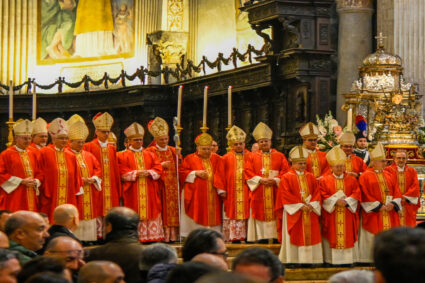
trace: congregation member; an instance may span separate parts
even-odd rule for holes
[[[388,166],[384,169],[387,171],[393,176],[394,180],[397,184],[399,189],[402,196],[401,204],[402,208],[399,214],[400,221],[400,225],[404,226],[415,227],[416,225],[416,217],[417,211],[420,206],[420,193],[419,182],[416,170],[406,164],[408,160],[408,155],[406,151],[396,151],[394,158],[394,163],[390,166]]]
[[[356,140],[355,145],[354,154],[359,157],[365,162],[368,167],[369,165],[371,160],[370,158],[370,154],[368,148],[368,141],[366,132],[365,127],[360,127],[359,131],[356,135]],[[360,117],[359,120],[356,124],[359,128],[358,124],[360,123],[361,124],[362,122]],[[358,120],[357,116],[355,120]],[[362,116],[363,120],[365,119]]]
[[[180,152],[176,150],[176,148],[168,145],[169,141],[169,128],[167,123],[164,119],[157,117],[148,124],[148,129],[154,138],[154,145],[150,146],[146,150],[154,153],[161,163],[163,170],[158,183],[161,194],[162,210],[162,217],[165,242],[174,242],[179,240],[179,206],[178,201],[179,185],[177,179],[177,171],[176,164],[181,162]],[[176,160],[177,153],[179,156],[179,160]]]
[[[211,152],[212,137],[207,133],[201,133],[195,140],[196,148],[196,152],[186,156],[180,168],[180,179],[184,186],[182,196],[181,237],[187,237],[190,232],[198,228],[207,227],[219,232],[221,231],[222,217],[222,203],[221,198],[225,193],[221,174],[222,166],[222,161],[220,156]]]
[[[317,126],[311,122],[309,122],[300,128],[299,133],[302,138],[303,142],[303,147],[308,151],[309,155],[307,161],[307,165],[306,170],[314,175],[315,178],[319,179],[323,176],[329,173],[329,166],[326,159],[326,153],[321,151],[317,149],[318,139],[320,133]]]
[[[67,236],[58,236],[49,242],[43,255],[46,257],[56,258],[62,261],[70,272],[74,282],[76,282],[78,277],[78,273],[80,269],[85,263],[83,260],[84,251],[82,246],[79,242],[72,238]]]
[[[40,117],[36,119],[36,120],[31,123],[33,123],[33,127],[31,135],[32,135],[32,141],[28,148],[30,150],[35,152],[36,154],[42,148],[46,146],[47,146],[48,139],[47,122],[42,118]]]
[[[19,283],[24,283],[31,282],[36,283],[44,281],[32,281],[33,278],[47,278],[53,278],[56,280],[53,282],[72,282],[72,277],[70,272],[65,266],[62,260],[56,258],[40,256],[29,261],[23,265],[21,270],[18,274],[17,278]],[[64,281],[65,278],[68,281]],[[51,282],[50,280],[46,282]]]
[[[206,253],[201,253],[192,258],[191,262],[201,262],[213,267],[226,271],[229,269],[228,263],[221,257],[214,254]]]
[[[162,166],[155,154],[143,148],[144,128],[139,124],[134,121],[124,132],[129,141],[130,147],[126,151],[119,155],[118,160],[120,172],[123,183],[123,198],[124,206],[132,209],[138,213],[140,219],[139,230],[139,238],[141,242],[155,242],[164,240],[164,233],[161,214],[162,209],[158,181],[162,173]]]
[[[15,145],[9,147],[0,154],[0,208],[11,211],[25,210],[34,211],[38,211],[39,207],[38,197],[41,183],[39,173],[39,168],[36,154],[28,149],[31,139],[31,134],[33,130],[33,124],[28,120],[23,120],[16,123],[13,128]]]
[[[425,231],[408,227],[400,227],[383,232],[376,236],[373,248],[373,252],[374,264],[376,268],[375,273],[375,283],[394,283],[403,282],[416,283],[425,282]]]
[[[83,191],[78,197],[78,201],[77,206],[79,210],[79,214],[81,219],[77,230],[75,230],[76,236],[82,241],[95,241],[98,239],[97,232],[101,227],[97,227],[97,218],[102,216],[102,202],[96,201],[102,199],[101,172],[100,165],[95,156],[91,153],[83,149],[86,140],[89,133],[89,131],[82,117],[76,114],[68,120],[69,132],[69,148],[71,153],[75,155],[78,167],[82,180]]]
[[[147,282],[151,280],[165,280],[167,274],[170,270],[176,266],[178,258],[177,252],[175,248],[169,245],[162,243],[157,243],[148,246],[142,249],[140,256],[139,266],[142,280],[138,283]]]
[[[6,222],[9,217],[11,216],[12,212],[9,210],[0,210],[0,231],[5,231],[4,228]]]
[[[259,146],[259,150],[257,152],[250,154],[244,168],[247,181],[246,182],[251,192],[250,208],[251,214],[248,223],[248,232],[247,241],[257,241],[264,243],[271,239],[277,239],[277,232],[276,219],[274,213],[274,208],[277,190],[281,176],[288,171],[289,165],[284,154],[272,148],[272,140],[273,131],[265,124],[260,122],[253,131],[253,135]]]
[[[356,178],[359,178],[360,174],[364,172],[367,168],[367,166],[361,158],[357,156],[353,153],[355,141],[355,137],[353,133],[347,132],[341,135],[339,139],[340,147],[346,155],[345,168],[346,173]]]
[[[9,247],[9,240],[7,236],[4,232],[0,231],[0,249],[8,249]]]
[[[191,232],[186,239],[182,248],[182,258],[184,262],[191,261],[197,254],[207,253],[219,256],[226,261],[228,253],[222,234],[218,232],[211,229],[199,228]]]
[[[42,178],[43,188],[40,194],[40,210],[52,217],[54,209],[59,205],[67,203],[77,205],[77,194],[82,194],[82,186],[81,177],[75,155],[66,150],[68,139],[69,129],[66,121],[61,118],[56,118],[51,123],[48,130],[53,142],[39,151],[39,157],[38,161]]]
[[[232,263],[232,272],[239,274],[243,274],[253,278],[261,280],[262,282],[279,283],[284,282],[285,270],[284,266],[279,259],[271,250],[259,247],[253,247],[245,249],[236,256]]]
[[[321,223],[322,223],[323,250],[324,258],[324,262],[336,265],[357,263],[358,255],[358,232],[359,222],[357,210],[361,199],[360,187],[356,178],[348,172],[344,173],[348,159],[345,152],[340,147],[335,147],[328,152],[326,156],[331,169],[331,173],[323,177],[319,182],[319,184],[323,206]]]
[[[27,262],[33,258],[37,257],[36,251],[40,250],[43,246],[45,240],[49,235],[45,228],[45,222],[41,216],[38,213],[29,211],[20,211],[13,213],[6,223],[5,228],[5,232],[9,239],[9,250],[16,251],[21,265]]]
[[[399,220],[398,211],[402,210],[401,201],[401,195],[395,180],[388,171],[384,171],[387,162],[383,145],[379,142],[374,149],[370,152],[372,170],[367,170],[360,176],[359,180],[361,191],[361,216],[362,222],[360,227],[359,246],[359,262],[368,263],[372,263],[372,249],[374,237],[379,233],[390,229],[399,226]]]
[[[105,217],[105,230],[106,236],[104,245],[88,250],[85,259],[88,262],[102,260],[106,260],[114,262],[119,265],[124,272],[125,276],[125,281],[129,283],[138,283],[141,279],[141,275],[139,269],[139,261],[141,253],[143,249],[139,242],[138,232],[139,216],[136,212],[129,208],[123,207],[113,207]]]
[[[95,128],[95,138],[91,141],[85,144],[84,149],[94,155],[100,165],[101,171],[101,184],[102,188],[101,192],[102,198],[102,216],[97,218],[98,228],[98,237],[102,238],[102,230],[103,221],[102,217],[105,216],[110,208],[120,205],[121,189],[121,181],[119,171],[116,151],[115,147],[108,143],[108,138],[114,121],[112,116],[107,112],[103,113],[99,113],[94,116],[92,120]]]
[[[296,264],[316,264],[323,263],[321,236],[319,220],[321,213],[320,201],[321,201],[320,191],[315,176],[306,170],[307,161],[309,154],[305,147],[301,146],[297,146],[290,150],[289,156],[292,166],[291,170],[283,175],[280,181],[278,195],[276,203],[276,211],[277,215],[282,215],[282,221],[280,225],[282,233],[282,244],[279,256],[280,260],[285,263]]]
[[[15,283],[17,282],[17,276],[20,270],[21,270],[21,266],[19,262],[17,253],[16,252],[5,249],[0,249],[0,282]]]
[[[67,236],[72,238],[78,242],[81,240],[73,233],[78,228],[80,223],[78,209],[74,205],[68,204],[63,204],[56,207],[53,213],[53,223],[48,230],[49,235],[45,242],[44,247],[46,247],[50,241],[58,237],[63,236]]]
[[[249,190],[246,181],[246,177],[244,173],[244,167],[248,159],[249,151],[245,149],[246,134],[243,130],[236,126],[232,126],[228,132],[226,137],[232,149],[229,153],[225,154],[222,158],[224,167],[223,174],[224,189],[226,192],[226,197],[224,200],[223,234],[226,241],[236,242],[246,240],[247,236],[247,224],[250,212],[249,207]]]
[[[109,282],[117,283],[122,283],[130,281],[125,280],[125,275],[121,267],[116,264],[112,262],[99,260],[100,261],[94,261],[89,263],[82,267],[79,273],[78,279],[78,283],[111,283]]]
[[[211,148],[212,152],[218,154],[219,148],[217,141],[213,140],[212,143]]]

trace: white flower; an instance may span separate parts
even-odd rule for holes
[[[326,129],[323,125],[319,125],[318,127],[319,131],[323,137],[324,136],[327,134],[327,130]]]
[[[330,128],[332,129],[337,126],[338,126],[338,121],[334,119],[333,118],[330,122]]]

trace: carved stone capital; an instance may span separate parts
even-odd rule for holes
[[[337,7],[338,11],[352,9],[362,9],[373,10],[373,0],[336,0],[337,4]]]
[[[162,31],[157,31],[147,35],[147,43],[153,47],[154,53],[160,57],[162,64],[173,64],[180,63],[182,57],[187,53],[188,32]]]

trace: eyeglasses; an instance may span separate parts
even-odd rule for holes
[[[57,254],[66,254],[70,255],[66,257],[63,259],[67,262],[71,262],[71,261],[83,259],[84,253],[84,251],[82,250],[67,250],[65,251],[49,251],[50,253]]]
[[[221,253],[217,252],[210,252],[210,254],[219,255],[221,256],[225,259],[227,259],[229,255],[229,253],[230,252],[226,251]]]

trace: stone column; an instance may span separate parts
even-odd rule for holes
[[[345,101],[343,94],[349,92],[353,81],[358,78],[358,68],[365,57],[372,52],[372,24],[373,4],[373,0],[337,0],[337,9],[339,16],[338,53],[337,104],[337,119],[341,125],[345,125],[346,121],[346,112],[342,111],[341,108]]]

